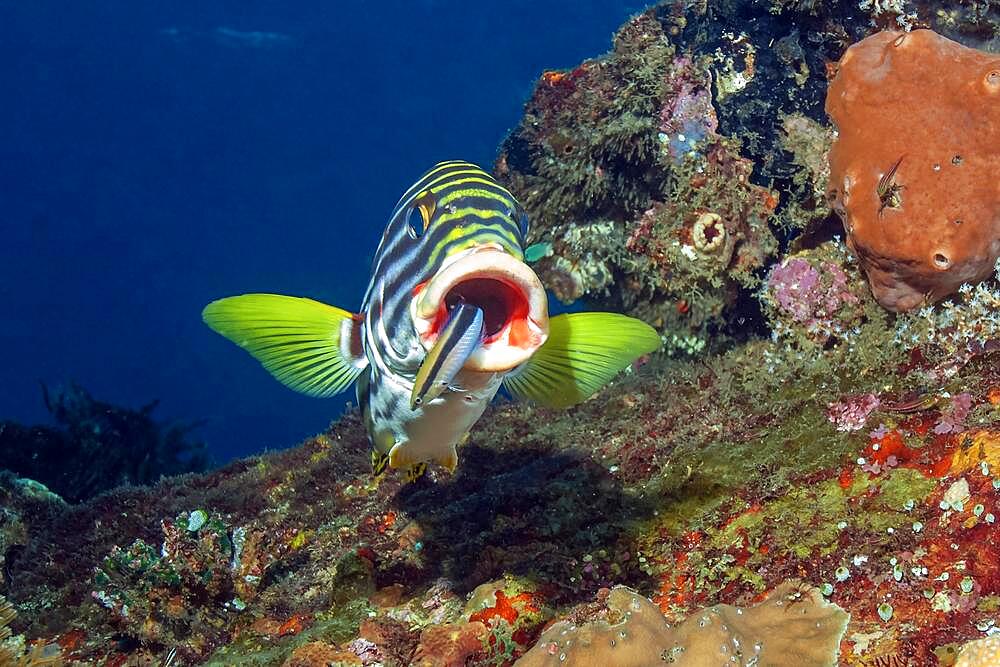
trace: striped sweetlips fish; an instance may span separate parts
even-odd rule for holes
[[[571,313],[549,318],[545,290],[523,256],[528,217],[513,196],[488,174],[469,162],[453,161],[438,163],[405,192],[393,211],[373,263],[372,275],[359,315],[309,299],[269,294],[249,294],[213,301],[203,311],[203,320],[213,329],[245,349],[282,383],[300,392],[321,398],[339,394],[357,380],[357,397],[369,435],[374,473],[381,474],[388,467],[406,469],[410,479],[419,476],[431,460],[454,472],[458,461],[456,449],[503,384],[511,395],[555,407],[571,406],[589,397],[626,366],[657,348],[661,340],[653,328],[638,320],[615,313]]]

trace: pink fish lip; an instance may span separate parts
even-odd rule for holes
[[[450,307],[460,299],[484,309],[484,336],[482,345],[467,360],[464,370],[486,372],[507,372],[527,361],[548,337],[548,314],[545,290],[537,276],[525,263],[504,250],[498,244],[483,244],[455,257],[416,292],[411,307],[411,316],[422,345],[429,351],[446,321]]]

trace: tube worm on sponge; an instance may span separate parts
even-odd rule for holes
[[[851,46],[841,59],[826,98],[826,109],[840,132],[830,153],[831,176],[828,197],[844,222],[848,246],[858,255],[876,300],[888,310],[905,311],[954,293],[961,284],[978,282],[989,276],[1000,253],[1000,55],[970,49],[925,29],[908,33],[888,31],[873,35]]]

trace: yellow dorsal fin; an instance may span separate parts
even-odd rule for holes
[[[246,350],[283,384],[299,392],[316,397],[329,397],[347,389],[368,363],[360,351],[361,321],[348,312],[310,299],[270,294],[247,294],[218,300],[207,305],[201,315],[208,326]]]
[[[515,397],[528,399],[550,407],[567,407],[581,402],[595,393],[617,374],[641,356],[657,349],[661,342],[659,335],[652,327],[637,319],[614,313],[593,313],[585,312],[560,315],[550,319],[548,339],[530,360],[504,379],[505,386]]]

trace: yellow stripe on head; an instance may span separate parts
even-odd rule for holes
[[[523,260],[523,254],[516,240],[506,230],[486,225],[469,225],[468,227],[453,229],[438,243],[429,256],[426,264],[427,268],[432,269],[440,264],[443,254],[449,255],[460,252],[476,246],[488,243],[496,243],[515,258]]]
[[[464,188],[448,192],[438,199],[438,207],[445,208],[457,200],[465,198],[478,198],[491,200],[497,202],[502,205],[503,209],[515,210],[516,206],[516,202],[503,194],[492,190],[481,188]],[[509,217],[506,211],[502,211],[504,215]],[[502,210],[498,209],[498,214]]]
[[[409,205],[411,199],[415,197],[417,193],[427,189],[434,184],[451,177],[456,174],[483,173],[481,169],[474,164],[464,161],[457,160],[438,163],[424,174],[406,190],[400,198],[397,207]],[[457,170],[450,173],[440,174],[448,169]]]
[[[429,189],[434,193],[446,188],[471,183],[487,185],[491,186],[499,190],[508,197],[507,203],[513,204],[517,201],[511,193],[488,174],[480,169],[473,171],[468,171],[454,172],[448,175],[450,177],[457,177],[450,181],[443,183],[436,181]],[[464,178],[457,178],[458,176],[464,176],[468,174],[471,176]]]

